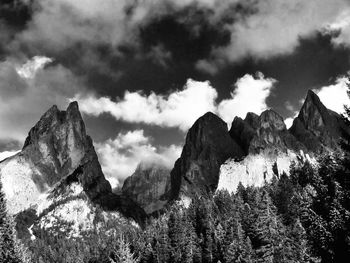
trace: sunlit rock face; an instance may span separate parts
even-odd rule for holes
[[[180,196],[191,196],[196,193],[201,194],[207,194],[216,190],[219,179],[219,172],[221,164],[225,162],[229,158],[240,158],[245,154],[240,146],[230,137],[227,129],[227,125],[224,121],[214,114],[209,112],[204,115],[197,120],[187,133],[186,140],[181,156],[176,162],[171,174],[171,184],[170,199],[176,199]]]
[[[283,173],[289,175],[290,166],[292,162],[297,163],[301,163],[306,161],[315,162],[309,155],[301,151],[298,154],[292,151],[287,151],[286,153],[274,154],[258,153],[260,154],[251,154],[247,156],[241,161],[238,162],[231,159],[227,160],[220,168],[220,176],[217,190],[226,190],[234,194],[240,182],[244,187],[251,186],[262,187],[266,182],[270,182],[275,175],[278,179]]]
[[[122,192],[133,200],[143,208],[147,214],[152,214],[152,213],[161,209],[166,205],[167,201],[165,194],[169,190],[170,184],[170,170],[163,166],[153,163],[140,163],[134,173],[129,177],[125,181],[123,185]]]
[[[308,93],[304,103],[297,117],[294,121],[290,131],[299,141],[303,143],[310,152],[319,153],[332,150],[339,148],[339,142],[344,132],[350,134],[349,128],[345,124],[340,115],[326,108],[322,103],[319,98],[311,89]]]
[[[5,195],[8,200],[8,208],[10,212],[14,214],[20,211],[28,208],[37,206],[41,195],[52,189],[55,185],[68,176],[74,174],[89,198],[93,200],[111,192],[111,188],[109,183],[104,177],[93,146],[91,138],[86,135],[85,126],[80,114],[77,102],[72,102],[68,107],[66,111],[61,111],[55,106],[51,107],[41,118],[37,124],[31,129],[25,142],[22,151],[0,163],[0,170],[1,180],[3,184]]]

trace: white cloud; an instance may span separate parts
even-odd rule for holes
[[[248,74],[245,75],[237,81],[235,85],[235,90],[231,94],[231,98],[226,100],[221,101],[218,107],[218,113],[226,122],[231,123],[234,117],[237,116],[244,118],[247,112],[253,112],[259,114],[267,108],[266,101],[270,94],[275,82],[277,82],[271,78],[264,78],[264,75],[262,73],[258,73],[256,78]]]
[[[294,117],[290,117],[285,119],[284,122],[286,126],[287,130],[288,129],[292,126],[294,119],[296,116]]]
[[[338,113],[343,113],[344,111],[344,105],[350,105],[350,100],[348,95],[347,92],[349,88],[348,88],[350,84],[349,78],[344,76],[337,79],[335,84],[328,86],[323,87],[320,89],[314,90],[315,92],[319,97],[322,102],[327,108],[332,110]]]
[[[111,183],[113,188],[115,187],[133,173],[140,162],[147,163],[155,163],[159,165],[163,165],[171,169],[173,166],[175,161],[180,155],[181,151],[181,147],[174,145],[167,147],[161,147],[158,149],[151,144],[152,138],[144,135],[144,130],[135,130],[124,133],[119,133],[115,139],[110,139],[102,143],[96,143],[95,146],[103,171],[106,177]]]
[[[152,92],[148,97],[140,92],[130,92],[126,91],[123,98],[114,102],[109,98],[105,97],[97,98],[93,95],[86,97],[78,96],[72,100],[79,100],[81,112],[97,116],[105,112],[109,113],[118,120],[129,122],[143,123],[157,125],[165,127],[178,127],[185,131],[192,125],[195,120],[208,111],[215,111],[215,101],[217,97],[217,91],[212,87],[208,81],[200,82],[189,79],[186,84],[183,90],[178,90],[166,96],[158,95]]]
[[[209,111],[216,113],[227,122],[231,124],[232,119],[236,116],[244,117],[247,112],[253,112],[259,114],[267,108],[266,102],[276,81],[271,78],[264,78],[263,74],[258,72],[256,78],[248,74],[237,80],[234,91],[231,94],[231,98],[223,100],[218,104],[216,104],[217,92],[208,81],[200,82],[189,79],[184,87],[182,91],[175,91],[167,96],[159,95],[152,92],[148,97],[139,92],[126,92],[123,98],[114,102],[109,98],[105,97],[97,98],[93,95],[89,95],[86,97],[79,95],[72,99],[79,101],[81,111],[87,114],[97,116],[103,113],[109,113],[118,120],[134,123],[143,123],[167,127],[177,127],[186,132],[198,118]]]
[[[340,31],[336,38],[333,39],[333,42],[338,45],[343,44],[350,46],[350,8],[346,8],[348,9],[344,9],[342,13],[341,12],[334,23],[329,24],[327,28],[326,27],[326,31]]]
[[[0,161],[1,161],[9,157],[14,155],[20,151],[2,151],[4,152],[0,152]]]
[[[234,90],[231,94],[231,98],[223,100],[218,105],[216,101],[218,94],[208,81],[200,82],[189,79],[183,89],[175,91],[166,96],[158,95],[152,92],[148,97],[139,92],[126,92],[123,98],[119,99],[115,102],[106,97],[97,98],[93,95],[89,95],[85,97],[81,94],[72,99],[79,101],[81,111],[87,114],[97,116],[103,113],[109,113],[118,120],[134,123],[142,123],[161,126],[162,127],[177,127],[183,131],[187,131],[198,118],[209,111],[216,113],[230,124],[235,116],[244,117],[248,111],[259,114],[267,108],[266,99],[270,94],[276,80],[269,78],[264,78],[263,73],[257,73],[256,77],[247,74],[235,82]]]
[[[256,59],[266,59],[275,56],[292,53],[298,45],[300,38],[310,36],[318,31],[327,31],[327,28],[338,29],[342,30],[336,42],[350,44],[350,26],[349,22],[350,12],[350,5],[348,0],[290,0],[286,1],[276,0],[254,1],[256,3],[240,1],[243,6],[249,5],[254,10],[251,14],[242,16],[237,18],[234,23],[224,26],[231,33],[231,40],[229,45],[213,49],[212,57],[205,61],[200,61],[197,65],[198,69],[209,73],[216,72],[215,67],[219,68],[223,65],[222,60],[233,62],[239,61],[244,58],[250,56]],[[222,16],[216,12],[216,16]]]
[[[42,56],[35,56],[30,60],[29,60],[24,64],[15,68],[19,76],[25,79],[33,79],[38,71],[40,70],[46,65],[52,62],[53,60],[50,58]]]

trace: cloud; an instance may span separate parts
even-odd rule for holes
[[[253,112],[259,114],[267,108],[266,100],[270,95],[273,87],[276,81],[271,78],[264,78],[264,75],[262,73],[258,73],[256,78],[248,74],[237,80],[234,91],[231,94],[231,98],[221,101],[218,107],[218,112],[221,117],[228,123],[232,122],[234,116],[238,116],[244,118],[247,112]]]
[[[23,142],[29,129],[37,122],[44,112],[54,104],[62,108],[66,107],[69,97],[84,89],[83,80],[78,78],[68,69],[58,64],[44,67],[52,59],[41,57],[33,57],[35,58],[21,62],[12,58],[0,63],[0,140],[13,140]]]
[[[164,127],[178,127],[182,130],[186,131],[193,123],[198,118],[206,112],[216,110],[215,101],[218,95],[216,90],[212,87],[208,81],[202,82],[196,81],[189,79],[183,89],[175,91],[166,96],[164,95],[158,95],[153,92],[149,95],[145,95],[140,92],[130,92],[126,91],[123,98],[119,99],[115,102],[107,97],[96,98],[95,96],[91,95],[87,97],[83,97],[79,95],[73,99],[79,101],[81,111],[87,114],[97,116],[103,113],[109,113],[118,120],[135,123],[142,123],[156,125]]]
[[[349,78],[346,76],[341,76],[343,77],[339,77],[336,81],[335,84],[323,87],[319,89],[314,90],[315,92],[319,97],[322,102],[327,108],[332,110],[338,113],[343,113],[344,111],[344,105],[350,105],[350,101],[347,91],[348,93],[350,82]]]
[[[309,36],[319,31],[327,31],[326,28],[332,27],[341,29],[341,33],[337,38],[339,42],[346,42],[350,44],[350,29],[349,20],[350,6],[348,0],[336,0],[332,1],[326,0],[291,0],[287,1],[273,0],[266,0],[262,1],[248,2],[251,12],[236,18],[233,23],[226,24],[225,28],[231,32],[231,40],[229,45],[222,47],[214,48],[212,52],[212,57],[206,59],[206,65],[202,60],[197,68],[205,72],[214,72],[214,66],[218,67],[222,66],[222,60],[229,62],[237,62],[247,57],[251,57],[255,59],[267,59],[271,57],[292,53],[299,43],[300,38]],[[210,68],[207,64],[213,64]],[[199,67],[205,65],[207,67]]]
[[[71,100],[79,100],[81,111],[89,115],[98,116],[103,113],[109,113],[118,120],[133,123],[142,123],[161,126],[162,127],[177,127],[183,131],[187,131],[198,118],[209,111],[219,114],[225,121],[230,123],[235,116],[239,116],[244,117],[248,111],[259,113],[267,108],[266,99],[270,94],[276,80],[269,78],[264,78],[263,73],[257,73],[256,77],[247,74],[241,78],[235,83],[231,98],[223,100],[218,104],[216,102],[218,94],[208,81],[200,82],[189,79],[183,89],[172,92],[166,96],[162,95],[158,95],[153,92],[147,96],[139,92],[130,92],[126,91],[122,99],[118,98],[116,102],[107,97],[96,98],[93,94],[85,97],[80,94]]]
[[[173,167],[175,161],[180,155],[181,151],[181,147],[174,145],[167,147],[161,147],[157,149],[156,147],[152,146],[152,138],[144,135],[144,130],[135,130],[133,131],[129,131],[125,133],[119,133],[115,139],[110,139],[102,143],[96,143],[95,146],[103,171],[106,177],[111,183],[113,188],[122,183],[124,180],[133,173],[140,162],[147,163],[155,163],[159,165],[162,165],[170,169]]]
[[[19,76],[25,79],[33,79],[36,75],[36,73],[46,65],[52,62],[53,60],[50,58],[42,56],[35,56],[30,60],[29,60],[24,64],[16,68],[16,70]]]
[[[325,29],[325,32],[334,32],[336,33],[332,40],[334,44],[339,45],[343,45],[349,46],[350,44],[350,8],[348,8],[343,10],[334,22],[329,24]]]

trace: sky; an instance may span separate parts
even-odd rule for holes
[[[29,130],[46,110],[54,104],[64,110],[70,101],[77,100],[89,134],[93,139],[104,173],[113,186],[121,185],[126,177],[131,175],[140,162],[162,164],[170,169],[180,154],[187,131],[196,119],[208,111],[214,112],[230,125],[235,116],[245,117],[247,111],[259,114],[270,107],[282,115],[289,127],[300,108],[308,89],[313,89],[329,109],[342,113],[344,104],[348,104],[347,88],[350,69],[350,0],[73,0],[2,0],[0,4],[0,159],[19,151]]]

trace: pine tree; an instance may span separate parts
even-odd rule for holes
[[[169,258],[169,244],[168,231],[167,227],[161,218],[157,224],[155,231],[156,233],[156,242],[155,246],[156,256],[156,261],[157,263],[168,262]]]
[[[181,262],[183,246],[184,246],[184,241],[185,235],[184,237],[183,227],[181,224],[181,220],[180,215],[176,208],[171,212],[170,213],[168,221],[168,226],[169,248],[169,253],[170,251],[169,259],[169,263],[174,263]]]
[[[277,218],[274,207],[270,198],[266,190],[263,194],[262,199],[259,206],[258,214],[258,218],[256,224],[256,230],[260,245],[257,251],[258,258],[258,262],[274,262],[274,254],[276,249],[275,244],[277,236],[278,238],[278,233],[277,226],[278,228]]]
[[[131,252],[129,243],[126,241],[124,236],[122,235],[118,238],[117,247],[115,250],[113,254],[114,258],[110,258],[111,262],[112,263],[138,263],[139,261],[139,259],[135,257],[134,253]]]
[[[12,218],[7,213],[6,205],[6,201],[4,195],[2,191],[2,185],[0,180],[0,263],[17,263],[21,262],[20,258],[18,254],[18,249],[16,248],[15,235],[14,223]]]

